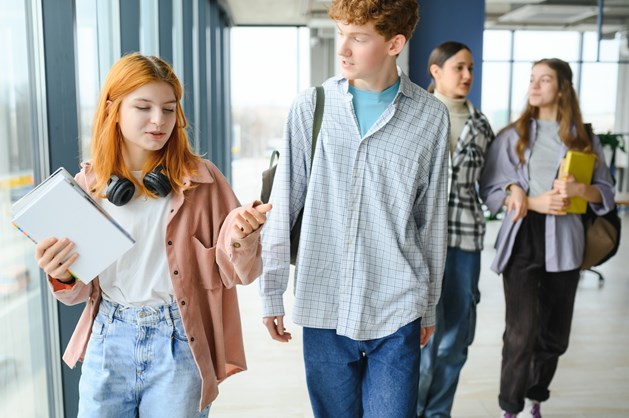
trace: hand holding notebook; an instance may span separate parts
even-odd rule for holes
[[[571,175],[573,176],[575,182],[590,185],[592,178],[596,159],[596,155],[592,153],[586,153],[568,150],[565,158],[562,162],[560,169],[560,179],[564,179]],[[569,197],[569,205],[566,209],[566,213],[573,213],[582,214],[586,212],[587,206],[587,201],[579,196]]]
[[[76,246],[71,250],[79,255],[69,268],[71,275],[85,283],[89,282],[109,266],[134,245],[135,241],[92,197],[79,186],[71,175],[64,168],[60,168],[12,206],[12,224],[36,244],[48,238],[53,237],[59,240],[66,238]],[[70,252],[60,261],[66,262]],[[57,248],[61,247],[63,243],[56,242]]]

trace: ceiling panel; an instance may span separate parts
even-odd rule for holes
[[[556,29],[597,30],[598,0],[486,0],[486,28],[519,29]],[[222,0],[228,6],[234,25],[307,25],[315,27],[322,27],[328,19],[326,12],[329,1],[315,0]],[[629,0],[604,0],[602,32],[607,35],[622,31],[629,32]]]

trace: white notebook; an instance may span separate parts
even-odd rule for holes
[[[70,268],[72,275],[84,283],[91,281],[134,245],[135,241],[95,200],[76,183],[74,179],[62,166],[26,195],[12,205],[12,224],[35,243],[49,237],[61,238],[66,237],[77,245],[74,250],[79,256]]]

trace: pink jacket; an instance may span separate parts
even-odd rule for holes
[[[238,239],[232,235],[231,228],[235,214],[243,211],[229,184],[217,167],[207,160],[200,160],[198,164],[198,174],[185,180],[186,190],[173,196],[167,224],[165,245],[172,283],[189,343],[202,379],[202,391],[199,408],[203,409],[218,396],[218,383],[233,374],[246,369],[237,294],[234,284],[248,284],[255,280],[262,272],[260,236],[260,229],[243,239]],[[98,312],[101,296],[98,278],[87,284],[79,282],[67,285],[49,277],[49,284],[56,298],[63,303],[70,305],[87,302],[84,310],[63,356],[64,361],[72,368],[83,359],[90,336],[93,321]],[[94,178],[90,163],[83,163],[81,172],[75,178],[84,189]]]

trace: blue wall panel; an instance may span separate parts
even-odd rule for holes
[[[472,51],[474,59],[474,82],[468,98],[475,104],[481,107],[482,56],[484,23],[485,15],[485,0],[418,0],[420,8],[420,21],[409,44],[409,75],[412,80],[423,88],[427,88],[430,83],[430,78],[427,73],[427,62],[431,51],[439,44],[446,41],[457,41],[462,42],[469,46]]]

